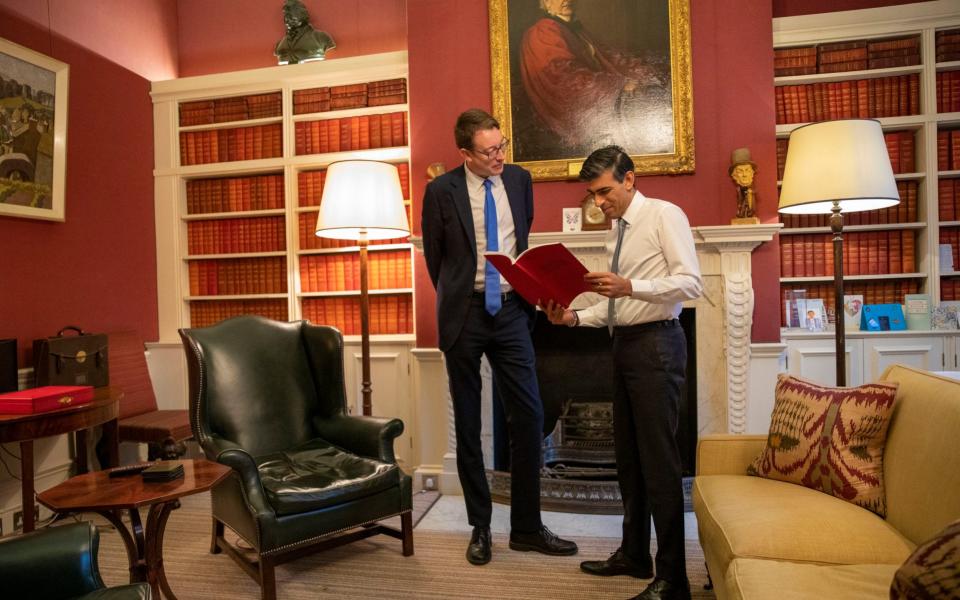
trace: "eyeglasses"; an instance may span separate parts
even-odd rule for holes
[[[500,144],[491,148],[484,150],[472,150],[476,153],[484,156],[489,159],[493,159],[500,153],[505,151],[509,144],[509,138],[504,138]]]

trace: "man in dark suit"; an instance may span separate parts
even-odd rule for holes
[[[465,557],[474,565],[486,564],[491,558],[490,523],[492,508],[481,448],[481,355],[487,354],[506,415],[510,435],[511,479],[511,549],[569,556],[577,552],[576,544],[559,538],[542,525],[540,514],[540,474],[543,410],[537,383],[530,327],[534,309],[515,294],[483,256],[484,251],[500,251],[514,258],[526,249],[533,216],[532,180],[530,174],[519,166],[503,164],[508,141],[501,134],[498,122],[484,110],[472,109],[460,114],[453,132],[464,164],[432,181],[425,190],[422,217],[423,244],[427,267],[437,292],[439,347],[444,353],[455,417],[458,472],[473,533]]]

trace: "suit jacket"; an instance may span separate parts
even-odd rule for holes
[[[421,220],[424,252],[427,267],[437,294],[437,311],[440,349],[446,351],[455,343],[463,327],[474,289],[477,263],[476,236],[466,183],[465,166],[460,167],[442,175],[428,184],[425,191]],[[518,255],[527,249],[529,232],[533,219],[533,203],[532,180],[529,172],[518,166],[507,164],[501,176],[513,216]],[[533,307],[524,303],[529,317],[533,315]]]

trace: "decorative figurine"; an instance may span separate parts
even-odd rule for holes
[[[276,45],[274,53],[278,58],[279,64],[292,64],[316,60],[324,60],[326,51],[337,47],[335,42],[326,32],[317,30],[311,26],[308,12],[301,0],[286,0],[283,7],[284,19],[287,33]]]
[[[446,168],[443,162],[434,162],[429,165],[426,170],[427,180],[431,181],[446,172]]]
[[[750,224],[759,224],[760,220],[756,217],[755,208],[754,177],[757,169],[756,164],[752,162],[749,149],[744,147],[734,150],[732,154],[731,165],[728,173],[736,185],[738,193],[736,218],[731,219],[731,224],[735,225]]]

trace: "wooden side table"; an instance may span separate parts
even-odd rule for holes
[[[184,477],[169,482],[145,482],[139,474],[111,478],[108,471],[95,472],[77,476],[43,492],[38,497],[40,502],[56,512],[94,512],[101,515],[114,525],[124,541],[128,556],[131,582],[145,581],[149,583],[156,598],[176,599],[165,577],[162,554],[164,531],[170,512],[179,506],[179,498],[209,490],[231,473],[231,469],[224,465],[202,459],[176,461],[184,466]],[[128,510],[130,519],[130,531],[119,516],[118,510]],[[145,531],[140,516],[139,507],[149,506]]]
[[[0,415],[0,443],[20,442],[23,532],[29,532],[35,529],[34,498],[34,440],[46,437],[76,432],[77,466],[80,473],[87,472],[87,452],[88,442],[87,429],[99,425],[103,426],[103,436],[109,453],[107,466],[118,465],[118,425],[119,401],[124,394],[117,388],[105,387],[94,389],[94,399],[88,403],[47,412],[17,415]]]

